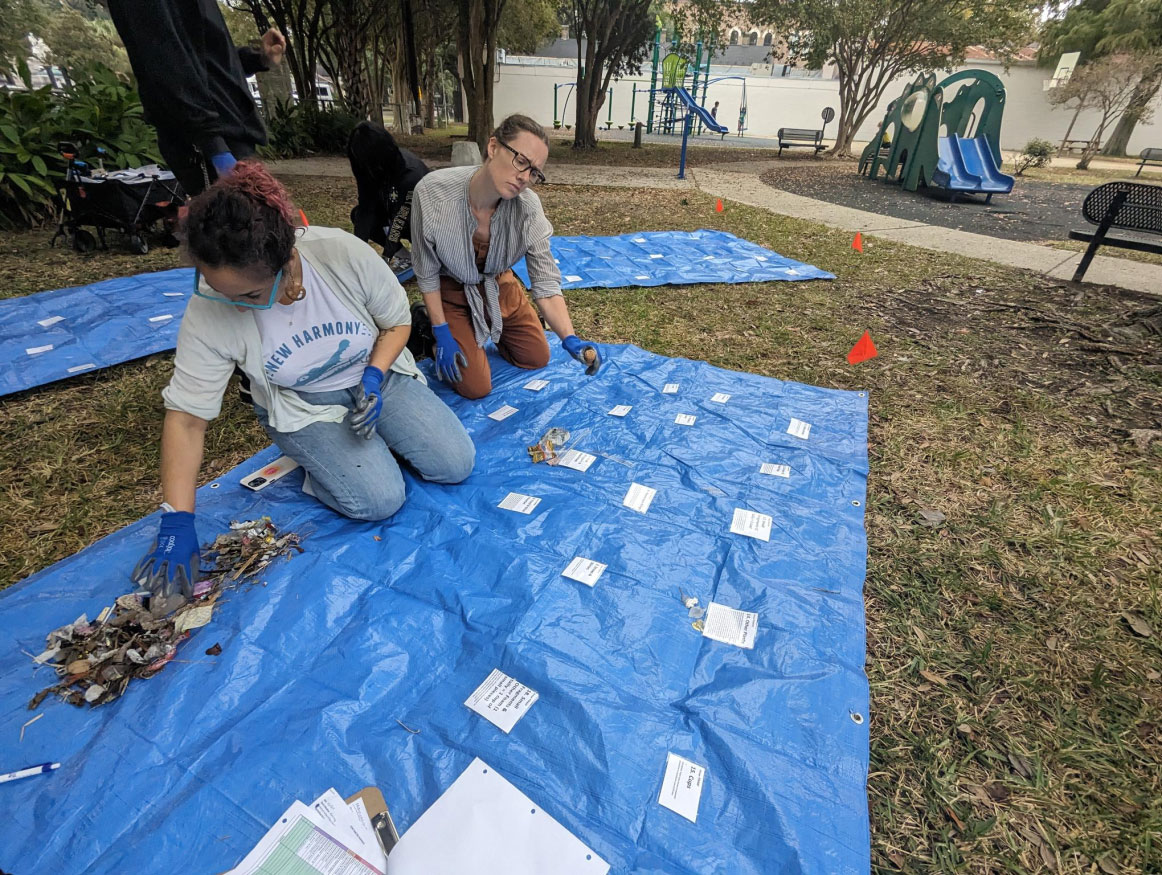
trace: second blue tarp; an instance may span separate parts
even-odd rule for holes
[[[0,396],[114,365],[174,348],[186,300],[192,292],[193,270],[175,269],[20,297],[0,300]],[[550,243],[563,275],[563,288],[653,286],[666,284],[733,283],[785,280],[832,279],[832,274],[795,261],[724,232],[702,230],[693,232],[650,232],[612,237],[554,237]],[[523,260],[515,269],[527,284]]]

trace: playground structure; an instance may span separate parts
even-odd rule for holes
[[[1011,192],[1014,178],[1001,172],[1000,129],[1005,100],[1004,86],[995,74],[980,70],[965,70],[948,77],[937,85],[935,74],[923,73],[906,86],[900,97],[890,103],[876,135],[861,154],[858,171],[874,180],[882,169],[887,181],[898,181],[906,191],[916,191],[920,185],[947,190],[952,201],[965,192],[984,193],[988,204],[994,194]]]

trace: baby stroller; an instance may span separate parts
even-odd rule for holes
[[[59,150],[68,162],[64,186],[57,196],[58,226],[50,244],[54,247],[58,238],[68,238],[76,252],[87,253],[93,251],[99,243],[102,249],[108,249],[105,232],[109,228],[124,235],[131,251],[140,254],[149,252],[148,234],[156,232],[159,224],[167,246],[177,243],[172,234],[178,210],[186,202],[185,194],[173,174],[154,165],[108,172],[101,168],[94,168],[77,158],[77,147],[71,143],[60,143]],[[83,226],[93,226],[97,235],[85,230]]]
[[[422,160],[412,152],[399,146],[382,125],[367,121],[358,124],[349,136],[347,152],[358,189],[358,202],[351,215],[355,235],[366,241],[378,243],[383,249],[384,257],[401,282],[411,278],[410,236],[410,216],[413,192],[416,185],[429,170]]]

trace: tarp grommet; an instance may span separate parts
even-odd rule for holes
[[[858,500],[852,500],[851,503],[852,506],[857,508],[861,506],[861,502]]]
[[[858,725],[862,725],[864,721],[864,717],[861,713],[853,711],[849,713],[852,721]]]

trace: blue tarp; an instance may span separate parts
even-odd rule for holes
[[[870,867],[867,799],[868,715],[863,600],[867,401],[862,393],[822,389],[650,354],[635,347],[607,347],[608,363],[591,379],[554,344],[552,364],[539,372],[520,371],[493,357],[494,392],[481,402],[464,401],[437,385],[477,442],[477,469],[465,483],[448,488],[408,478],[408,503],[382,525],[344,520],[300,493],[297,472],[257,495],[240,488],[238,478],[276,455],[270,448],[198,492],[199,529],[206,541],[232,521],[268,514],[283,528],[309,533],[304,554],[267,569],[261,585],[233,592],[157,677],[132,683],[123,699],[90,711],[50,700],[18,744],[28,700],[55,677],[21,652],[40,653],[46,632],[110,603],[127,587],[127,571],[153,541],[157,517],[140,520],[0,595],[0,771],[51,760],[63,765],[50,775],[0,785],[0,868],[22,875],[68,872],[223,871],[239,860],[294,797],[308,801],[332,784],[344,794],[377,784],[402,832],[480,755],[621,873],[866,873]],[[494,667],[535,689],[540,698],[507,736],[462,704]],[[694,631],[678,592],[759,614],[752,651],[712,641]],[[668,751],[708,768],[696,824],[657,804]],[[586,473],[530,462],[526,449],[552,425],[568,428],[577,448],[598,456]],[[729,533],[736,507],[773,517],[769,543]],[[577,555],[609,566],[592,589],[560,575]],[[644,515],[621,505],[633,481],[658,490]],[[513,490],[542,500],[529,516],[496,507]],[[787,433],[793,417],[812,425],[806,440]],[[788,478],[759,473],[764,462],[790,466]],[[499,423],[486,416],[507,403],[519,411]],[[521,388],[533,377],[551,381],[540,393]],[[607,414],[614,405],[633,405],[624,419]],[[675,424],[678,413],[697,417],[692,427]]]
[[[609,237],[553,237],[551,248],[562,274],[562,286],[565,290],[578,288],[675,285],[703,283],[732,283],[834,279],[834,275],[813,266],[787,258],[756,244],[722,231],[700,230],[691,232],[642,232]],[[513,269],[526,285],[530,282],[523,259]]]
[[[176,269],[0,301],[0,396],[174,348],[185,300],[192,291],[192,269]],[[832,274],[794,261],[721,231],[648,232],[617,237],[553,237],[551,245],[564,277],[563,288],[650,286],[667,284],[726,283],[834,278]],[[523,260],[514,269],[528,283]]]

